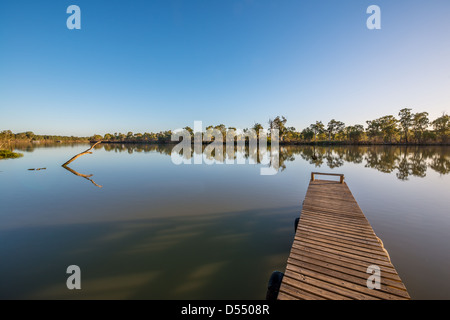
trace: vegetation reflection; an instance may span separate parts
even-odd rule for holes
[[[324,167],[332,169],[341,167],[346,163],[362,164],[367,168],[371,168],[386,173],[395,173],[398,179],[407,181],[410,176],[419,177],[425,177],[428,168],[442,175],[450,173],[450,149],[442,146],[379,146],[280,146],[279,159],[279,167],[280,171],[286,170],[286,163],[294,161],[297,155],[316,167]],[[130,154],[134,152],[156,152],[170,156],[173,146],[157,144],[105,144],[96,148],[103,148],[110,152],[126,152]],[[255,152],[249,153],[249,146],[242,149],[235,148],[234,152],[223,152],[223,160],[235,160],[238,155],[255,163],[261,164],[259,149]],[[205,144],[197,149],[191,148],[190,153],[185,151],[182,156],[186,159],[191,159],[195,153],[200,154],[204,152]],[[210,156],[219,159],[213,152]]]

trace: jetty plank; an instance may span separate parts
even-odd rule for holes
[[[357,299],[381,300],[411,299],[406,289],[381,242],[363,213],[344,180],[344,176],[340,174],[326,174],[313,172],[305,198],[301,214],[283,278],[279,289],[278,300],[312,300],[327,299],[338,300]],[[367,280],[372,274],[367,272],[369,266],[377,266],[380,271],[380,288],[370,289],[367,285]],[[340,181],[324,180],[317,180],[314,175],[331,175],[340,177]]]

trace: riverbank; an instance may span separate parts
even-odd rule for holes
[[[24,155],[20,153],[16,153],[9,150],[0,150],[0,159],[20,158]]]
[[[278,145],[300,145],[323,146],[369,146],[373,145],[380,146],[378,145],[395,146],[450,146],[450,142],[431,142],[417,143],[411,142],[407,143],[393,142],[381,142],[361,141],[357,142],[343,141],[300,141],[280,141]],[[113,144],[162,144],[164,145],[177,144],[182,141],[152,141],[132,140],[116,141],[106,140],[102,140],[102,143]],[[202,144],[209,144],[213,141],[202,141]],[[98,140],[91,140],[90,143],[94,143],[98,142]],[[269,145],[271,144],[270,140],[266,141]],[[194,140],[192,138],[191,144],[194,144]],[[248,144],[248,141],[245,142]]]

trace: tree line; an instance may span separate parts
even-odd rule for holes
[[[21,141],[28,142],[41,142],[45,143],[47,142],[51,143],[60,142],[86,142],[90,141],[91,137],[80,137],[70,136],[48,135],[37,135],[30,131],[18,133],[14,133],[10,130],[4,130],[0,132],[0,140],[3,144],[9,142]]]
[[[258,134],[260,130],[265,129],[269,132],[274,129],[278,129],[281,143],[289,144],[314,143],[381,144],[425,144],[448,143],[450,134],[450,116],[445,114],[431,121],[427,112],[413,113],[411,108],[404,108],[399,111],[398,116],[389,115],[366,121],[366,125],[359,124],[346,126],[344,122],[333,119],[326,124],[318,120],[302,130],[298,130],[287,125],[287,120],[283,115],[268,120],[266,129],[261,123],[255,123],[252,127],[244,129],[244,134],[252,128]],[[136,133],[130,132],[126,133],[107,133],[103,135],[96,134],[90,137],[36,135],[32,132],[13,133],[9,130],[0,131],[0,141],[12,141],[23,140],[45,142],[75,142],[98,141],[124,143],[171,143],[172,130],[167,131]],[[206,126],[206,130],[215,129],[220,131],[225,140],[228,131],[237,129],[223,124]],[[193,136],[193,129],[188,126],[183,128]]]
[[[273,119],[269,119],[267,129],[260,123],[255,123],[251,128],[258,134],[260,130],[265,129],[269,130],[278,129],[281,143],[317,143],[386,144],[404,143],[423,144],[448,143],[450,132],[450,116],[445,114],[431,121],[427,112],[413,113],[411,108],[403,108],[398,114],[398,118],[392,115],[385,116],[372,120],[366,121],[366,126],[359,124],[346,126],[344,122],[333,119],[326,124],[321,121],[317,121],[300,131],[287,125],[287,119],[283,116],[278,116]],[[110,142],[160,142],[164,143],[171,142],[172,131],[163,131],[158,133],[136,133],[130,132],[126,134],[118,133],[92,136],[92,141],[104,140]],[[237,130],[233,127],[228,127],[223,124],[215,125],[208,125],[205,130],[214,129],[221,131],[225,140],[228,130]],[[188,126],[183,128],[194,135],[193,129]],[[242,131],[247,132],[249,127]]]

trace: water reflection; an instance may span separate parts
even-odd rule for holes
[[[280,146],[278,167],[280,171],[286,170],[286,163],[294,160],[298,156],[317,167],[338,168],[347,163],[363,164],[367,168],[372,168],[384,173],[394,173],[399,180],[408,180],[409,176],[420,177],[425,177],[428,168],[443,175],[450,173],[450,148],[439,146],[334,146],[327,147],[309,146]],[[137,144],[105,144],[96,148],[103,148],[107,151],[134,153],[132,152],[158,152],[165,155],[171,155],[174,145],[149,144],[151,145]],[[261,158],[259,148],[251,153],[246,145],[244,149],[235,148],[233,152],[224,148],[225,152],[219,157],[213,152],[207,156],[212,160],[221,160],[225,163],[229,163],[240,157],[258,164],[265,163]],[[205,144],[199,148],[191,148],[190,152],[183,152],[183,158],[189,160],[196,155],[201,155],[205,150]]]
[[[91,150],[101,143],[100,141],[93,145],[88,149],[76,155],[62,165],[62,167],[74,174],[78,176],[82,177],[93,183],[96,186],[100,188],[103,186],[99,185],[96,183],[91,179],[89,178],[93,176],[92,174],[89,175],[81,174],[67,166],[69,165],[69,164],[78,158],[84,155],[88,154],[92,154]]]
[[[269,156],[262,157],[259,147],[255,150],[250,151],[248,145],[242,148],[235,146],[233,150],[224,146],[223,151],[219,153],[214,150],[210,152],[204,152],[208,145],[205,144],[191,148],[188,152],[179,153],[186,160],[190,160],[198,156],[202,156],[208,160],[225,163],[236,163],[238,159],[245,159],[246,163],[264,164],[281,171],[285,170],[288,162],[294,161],[297,156],[318,168],[323,167],[332,169],[341,167],[346,163],[362,164],[367,168],[372,168],[384,173],[394,173],[399,180],[407,180],[411,177],[425,177],[428,169],[430,169],[442,175],[450,174],[450,148],[443,146],[324,146],[280,146],[279,151],[278,164],[271,163],[275,158]],[[174,144],[121,144],[104,143],[95,146],[94,151],[103,149],[108,152],[114,152],[118,153],[127,152],[128,154],[157,152],[171,157]],[[48,145],[23,144],[14,146],[18,150],[32,152],[36,148],[78,146],[80,144],[58,144]],[[95,185],[99,186],[89,177],[93,176],[81,174],[70,168],[65,168],[76,175],[87,179]],[[267,148],[267,154],[270,154],[270,148]]]
[[[63,165],[62,167],[75,175],[82,177],[86,179],[92,183],[97,187],[102,188],[102,186],[97,184],[91,177],[93,176],[93,174],[85,175],[87,174],[82,174],[67,166],[68,165]]]
[[[5,258],[0,265],[0,298],[22,298],[45,299],[63,298],[102,299],[253,299],[264,298],[268,279],[272,271],[284,269],[294,235],[293,224],[301,209],[300,204],[307,187],[307,172],[316,167],[325,172],[329,167],[348,172],[349,163],[378,182],[368,181],[365,174],[354,175],[351,182],[361,207],[387,247],[395,265],[413,298],[448,298],[450,294],[448,287],[450,258],[448,249],[450,221],[448,215],[449,200],[445,193],[448,188],[448,176],[440,180],[434,172],[446,175],[450,172],[450,147],[341,146],[337,147],[279,146],[279,170],[285,172],[269,182],[245,167],[238,171],[225,166],[212,168],[174,166],[170,161],[174,145],[140,144],[103,144],[95,146],[93,153],[73,165],[79,172],[68,167],[64,170],[59,166],[75,153],[87,149],[87,145],[57,144],[50,151],[51,145],[35,146],[35,152],[16,160],[1,163],[0,203],[3,209],[0,222],[0,256]],[[82,290],[75,292],[66,288],[65,269],[73,263],[82,268]],[[246,149],[224,150],[224,161],[244,158],[249,163],[265,163],[258,153]],[[92,176],[84,173],[94,173],[104,187],[100,192],[92,192]],[[203,157],[205,145],[182,156],[188,158]],[[32,174],[26,169],[48,167],[38,175]],[[408,185],[402,188],[399,181],[409,179]],[[91,182],[80,181],[79,176]]]
[[[268,276],[272,270],[283,267],[286,259],[286,250],[290,245],[293,219],[298,213],[298,207],[278,207],[280,208],[228,211],[213,215],[184,215],[177,217],[166,217],[129,221],[123,221],[83,224],[70,224],[58,226],[25,227],[20,230],[3,230],[0,234],[0,253],[8,252],[5,248],[13,243],[20,248],[19,253],[27,253],[25,258],[18,254],[10,254],[7,262],[0,264],[0,274],[13,275],[2,279],[0,298],[5,299],[17,298],[34,299],[256,299],[264,299]],[[82,290],[68,290],[65,285],[64,270],[75,261],[84,270],[88,270],[82,277]],[[40,267],[44,263],[46,268],[39,268],[40,277],[26,269],[31,264]],[[24,258],[31,262],[18,271]],[[252,275],[243,281],[241,275]],[[275,220],[267,219],[273,215],[277,216]]]

